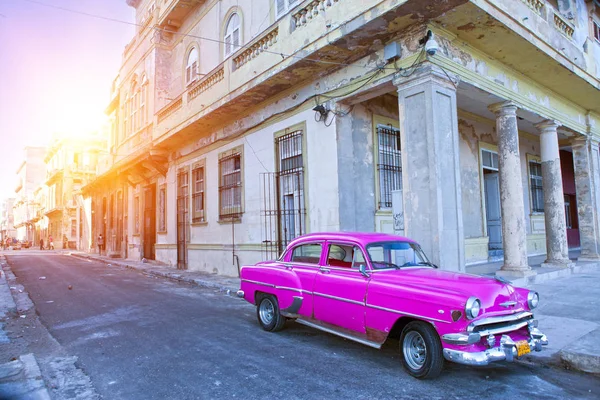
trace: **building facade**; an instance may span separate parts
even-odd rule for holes
[[[92,228],[94,237],[103,232],[109,254],[134,259],[157,259],[176,267],[236,276],[241,265],[277,256],[290,239],[307,232],[344,230],[396,232],[414,238],[442,269],[464,270],[466,265],[503,256],[502,276],[525,276],[533,273],[527,263],[527,256],[546,253],[546,264],[562,267],[570,266],[569,247],[580,249],[581,258],[600,259],[600,32],[600,3],[596,0],[299,0],[238,2],[234,0],[126,0],[136,10],[137,34],[126,47],[107,111],[112,120],[111,141],[98,178],[84,188],[93,209]]]
[[[85,135],[67,138],[55,136],[45,155],[46,174],[44,185],[39,188],[37,196],[44,206],[36,211],[45,217],[38,225],[39,237],[43,238],[47,246],[51,237],[55,248],[72,249],[89,251],[91,247],[91,204],[83,198],[82,188],[94,179],[96,175],[96,167],[101,153],[105,152],[106,140],[102,135],[97,134],[88,136]]]
[[[17,239],[22,240],[26,240],[32,243],[34,240],[35,224],[37,220],[36,213],[37,204],[35,202],[35,198],[34,193],[38,186],[43,183],[45,176],[45,172],[44,155],[47,148],[41,147],[25,147],[24,152],[24,160],[19,167],[17,171],[17,184],[15,190],[16,197],[13,205],[14,221],[14,226],[17,232]]]
[[[14,220],[13,207],[15,202],[15,198],[9,198],[1,202],[2,203],[0,211],[1,212],[0,219],[0,244],[5,242],[7,238],[17,238],[17,233],[14,227]]]

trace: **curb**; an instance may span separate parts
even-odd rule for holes
[[[214,281],[185,276],[179,273],[159,271],[135,265],[112,259],[108,260],[108,259],[93,257],[88,255],[71,253],[68,255],[82,259],[97,261],[109,265],[116,265],[154,276],[168,279],[179,282],[191,284],[195,286],[212,289],[216,289],[230,296],[237,297],[236,293],[239,288],[217,282]]]
[[[600,334],[600,329],[596,329],[580,338],[575,342],[559,351],[559,355],[564,364],[572,369],[594,374],[600,374],[600,350],[597,345]],[[593,350],[596,346],[596,351]]]
[[[50,396],[43,380],[39,366],[33,354],[27,354],[21,356],[16,360],[0,365],[0,398],[36,400],[51,400]]]

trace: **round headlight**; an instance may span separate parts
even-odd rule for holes
[[[467,301],[465,308],[465,314],[468,319],[472,319],[476,318],[479,314],[481,309],[481,305],[480,300],[475,297],[470,297]]]
[[[528,305],[531,310],[537,307],[539,303],[539,295],[538,293],[534,291],[529,291],[527,299]]]

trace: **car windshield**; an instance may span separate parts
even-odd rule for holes
[[[374,269],[384,269],[423,266],[432,267],[436,268],[436,266],[430,262],[418,244],[409,242],[398,241],[390,242],[375,243],[367,246],[367,251],[372,265]]]

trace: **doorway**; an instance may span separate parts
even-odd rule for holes
[[[183,169],[178,172],[177,179],[177,269],[187,269],[188,259],[187,248],[187,244],[189,237],[188,231],[189,227],[189,173],[187,169]]]
[[[484,186],[486,209],[487,230],[489,239],[489,250],[497,250],[502,249],[502,223],[500,203],[499,184],[499,176],[498,172],[489,171],[484,169]]]
[[[481,149],[482,171],[483,174],[484,188],[485,214],[487,233],[489,240],[489,245],[490,255],[494,252],[503,248],[502,243],[502,223],[499,180],[499,166],[498,153],[494,151],[486,149]]]
[[[143,257],[150,260],[155,260],[156,228],[156,185],[153,184],[146,187],[144,193],[144,223],[143,227],[144,231],[143,250]]]

